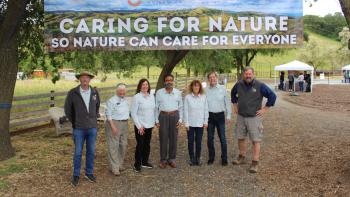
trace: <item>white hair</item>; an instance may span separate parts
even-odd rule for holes
[[[122,83],[118,83],[120,84],[117,84],[116,89],[118,90],[122,89],[126,89],[126,84]]]

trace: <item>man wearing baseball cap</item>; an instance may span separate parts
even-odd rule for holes
[[[97,119],[99,115],[100,100],[99,95],[96,89],[92,88],[89,84],[94,75],[86,71],[84,71],[79,74],[75,75],[80,82],[80,85],[70,90],[66,98],[64,107],[65,113],[67,118],[71,121],[73,129],[73,137],[75,148],[73,159],[74,168],[72,180],[72,184],[75,188],[79,182],[81,163],[82,154],[85,141],[86,141],[86,154],[85,177],[88,181],[92,182],[96,182],[96,179],[93,173],[94,161],[95,144],[97,133]]]

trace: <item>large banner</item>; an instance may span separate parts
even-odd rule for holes
[[[229,49],[260,48],[287,48],[300,46],[303,42],[303,0],[45,0],[45,44],[47,51],[52,52],[79,50],[168,50],[191,49]]]

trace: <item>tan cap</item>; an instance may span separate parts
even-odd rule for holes
[[[82,76],[89,76],[91,79],[94,78],[94,75],[87,71],[83,71],[78,74],[76,74],[76,78],[79,79],[81,75]]]

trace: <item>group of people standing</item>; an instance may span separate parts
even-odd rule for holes
[[[302,92],[307,91],[305,92],[310,92],[311,90],[311,76],[305,72],[306,73],[299,73],[297,76],[296,80],[298,83],[299,91]],[[290,92],[294,91],[295,75],[294,73],[290,71],[288,74],[287,78],[288,80],[288,91]],[[279,88],[280,90],[284,90],[286,88],[284,84],[285,72],[283,71],[281,72],[280,73],[280,81]],[[306,89],[305,86],[305,82],[306,84]]]
[[[226,133],[226,124],[231,123],[232,111],[237,115],[235,134],[238,140],[239,150],[239,156],[232,163],[236,165],[245,163],[247,144],[246,140],[248,135],[253,144],[253,154],[252,161],[249,171],[253,173],[257,173],[260,150],[260,144],[263,134],[262,117],[269,108],[275,104],[276,96],[272,90],[263,83],[255,79],[253,67],[246,67],[243,73],[243,79],[237,82],[231,92],[231,101],[224,86],[218,84],[218,73],[212,72],[207,75],[209,86],[204,89],[199,79],[191,82],[184,98],[182,92],[174,87],[174,78],[170,73],[164,77],[164,88],[157,90],[155,97],[151,92],[151,87],[148,79],[141,79],[138,84],[136,92],[132,99],[131,108],[125,98],[127,86],[121,83],[117,85],[116,95],[109,99],[106,104],[106,122],[105,129],[108,147],[108,158],[110,170],[115,176],[125,169],[123,165],[124,158],[127,151],[128,127],[128,122],[130,115],[133,121],[136,141],[135,160],[133,167],[135,172],[140,172],[142,168],[154,168],[149,161],[152,133],[154,127],[159,128],[159,141],[160,153],[159,168],[163,169],[167,167],[176,168],[177,145],[179,128],[183,125],[187,131],[189,165],[194,166],[201,165],[202,139],[205,128],[207,132],[207,138],[208,156],[207,165],[212,165],[215,160],[215,152],[214,139],[216,129],[221,145],[221,164],[225,167],[228,163]],[[84,142],[86,140],[86,160],[85,177],[92,182],[97,182],[93,172],[95,143],[97,132],[97,118],[99,114],[100,99],[97,91],[89,86],[89,82],[94,76],[86,71],[77,76],[80,81],[80,85],[69,92],[65,104],[66,117],[72,122],[75,150],[73,158],[74,168],[72,180],[72,185],[77,187],[79,180],[82,153]],[[262,106],[263,96],[268,99],[266,105]]]

